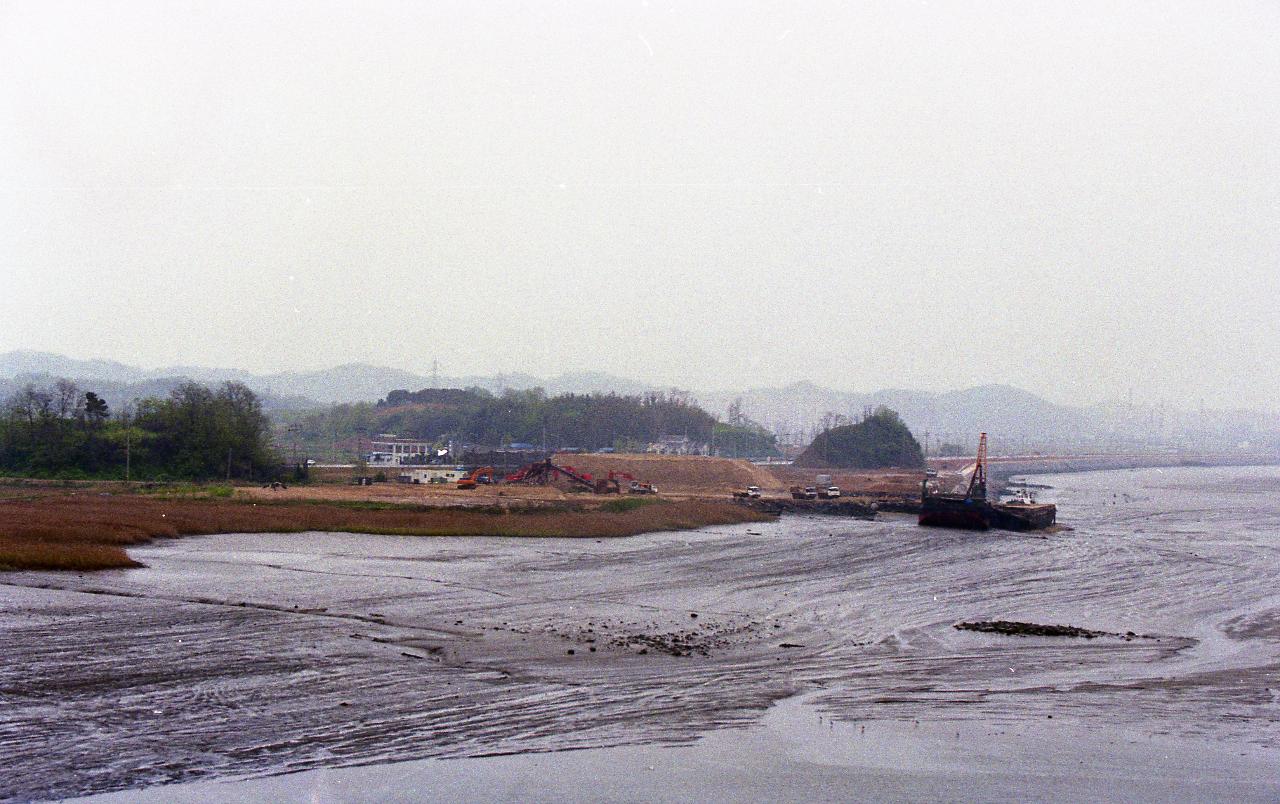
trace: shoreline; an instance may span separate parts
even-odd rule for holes
[[[316,499],[256,500],[248,496],[172,496],[68,492],[0,499],[0,570],[44,570],[85,571],[142,567],[125,549],[164,538],[227,533],[294,533],[315,531],[400,536],[489,536],[519,538],[611,538],[663,531],[691,530],[708,526],[772,521],[775,517],[723,502],[622,497],[598,502],[524,502],[512,505],[475,507],[412,505],[365,501],[342,502]]]
[[[3,737],[19,749],[0,798],[43,799],[117,791],[115,800],[386,800],[428,791],[459,800],[517,800],[533,789],[562,800],[625,798],[629,789],[655,800],[874,798],[1012,800],[1022,797],[1275,799],[1280,727],[1270,716],[1277,654],[1274,582],[1280,551],[1265,526],[1276,517],[1280,469],[1100,473],[1061,478],[1080,522],[1071,538],[1017,538],[921,529],[903,516],[868,521],[783,517],[775,522],[614,539],[393,539],[346,533],[224,534],[213,538],[160,539],[132,553],[149,568],[111,573],[17,573],[0,577],[6,642],[15,648],[0,677],[12,700]],[[1029,623],[1028,633],[956,629],[957,622]],[[66,734],[80,723],[74,756],[67,760]],[[1211,532],[1202,525],[1204,504],[1217,508]]]
[[[1258,462],[1255,458],[1241,462],[1208,460],[1171,462],[1167,461],[1146,462],[1126,460],[1111,462],[1105,459],[1085,458],[1078,459],[1061,458],[1038,461],[1019,462],[1015,467],[1010,463],[988,465],[989,486],[999,492],[1005,491],[1013,479],[1044,475],[1061,475],[1108,471],[1124,471],[1146,469],[1190,469],[1270,467],[1280,465],[1280,459],[1269,462]]]

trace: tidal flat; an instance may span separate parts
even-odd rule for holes
[[[1280,594],[1280,469],[1235,467],[1088,473],[1037,477],[1067,528],[1053,534],[977,533],[918,528],[911,517],[883,514],[876,522],[807,516],[619,538],[419,538],[326,532],[226,534],[153,541],[130,550],[145,567],[93,573],[11,572],[0,576],[0,622],[8,652],[0,671],[1,799],[58,798],[104,794],[131,800],[371,800],[437,798],[484,800],[932,798],[1002,800],[1035,798],[1275,800],[1280,791]],[[985,621],[1064,625],[1095,632],[1094,638],[957,630],[956,623]]]

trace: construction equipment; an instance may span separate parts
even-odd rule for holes
[[[505,482],[532,485],[548,485],[558,477],[567,480],[570,484],[579,489],[594,492],[596,485],[591,475],[587,473],[579,473],[569,466],[560,466],[553,463],[549,457],[543,461],[531,463],[519,469],[506,477]]]
[[[995,503],[987,501],[987,433],[981,433],[976,458],[968,485],[964,495],[929,493],[929,473],[922,482],[922,497],[919,524],[945,527],[984,530],[993,527],[1006,530],[1037,530],[1052,526],[1056,520],[1056,505],[1029,502]]]
[[[987,435],[984,431],[980,436],[976,460],[966,492],[962,495],[952,494],[930,494],[928,488],[928,475],[922,482],[922,498],[918,521],[920,525],[980,530],[987,530],[990,526],[990,511],[986,498],[986,467]]]
[[[986,471],[987,453],[987,435],[984,431],[980,436],[975,465],[965,497],[974,497],[986,500],[987,495],[987,475]]]
[[[634,476],[626,472],[620,472],[610,470],[606,478],[596,479],[593,490],[595,494],[622,494],[622,488],[621,481],[625,480],[630,481],[631,486],[636,486],[636,481]]]
[[[558,479],[566,480],[573,488],[598,494],[622,494],[622,481],[630,481],[626,491],[631,494],[657,494],[657,487],[651,484],[638,481],[628,472],[610,471],[604,478],[594,478],[590,473],[577,471],[573,466],[554,464],[549,458],[522,467],[506,477],[505,482],[509,484],[548,485]]]
[[[481,483],[490,484],[495,482],[495,475],[496,471],[493,466],[483,466],[475,469],[457,481],[457,488],[460,490],[469,490],[477,488],[477,485]]]

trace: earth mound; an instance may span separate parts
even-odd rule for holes
[[[636,454],[557,454],[553,459],[556,464],[589,473],[596,478],[606,477],[610,471],[629,473],[635,480],[656,484],[661,492],[719,493],[755,485],[766,491],[780,492],[786,489],[772,473],[745,460],[714,457]]]

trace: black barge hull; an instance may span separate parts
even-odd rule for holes
[[[986,530],[992,528],[1015,531],[1033,531],[1051,527],[1056,522],[1056,506],[1049,504],[1028,504],[1024,503],[996,504],[980,499],[932,495],[923,498],[918,520],[919,525],[974,530]]]
[[[920,525],[975,530],[988,530],[991,526],[989,508],[985,501],[969,498],[962,498],[931,495],[923,499],[918,521]]]

